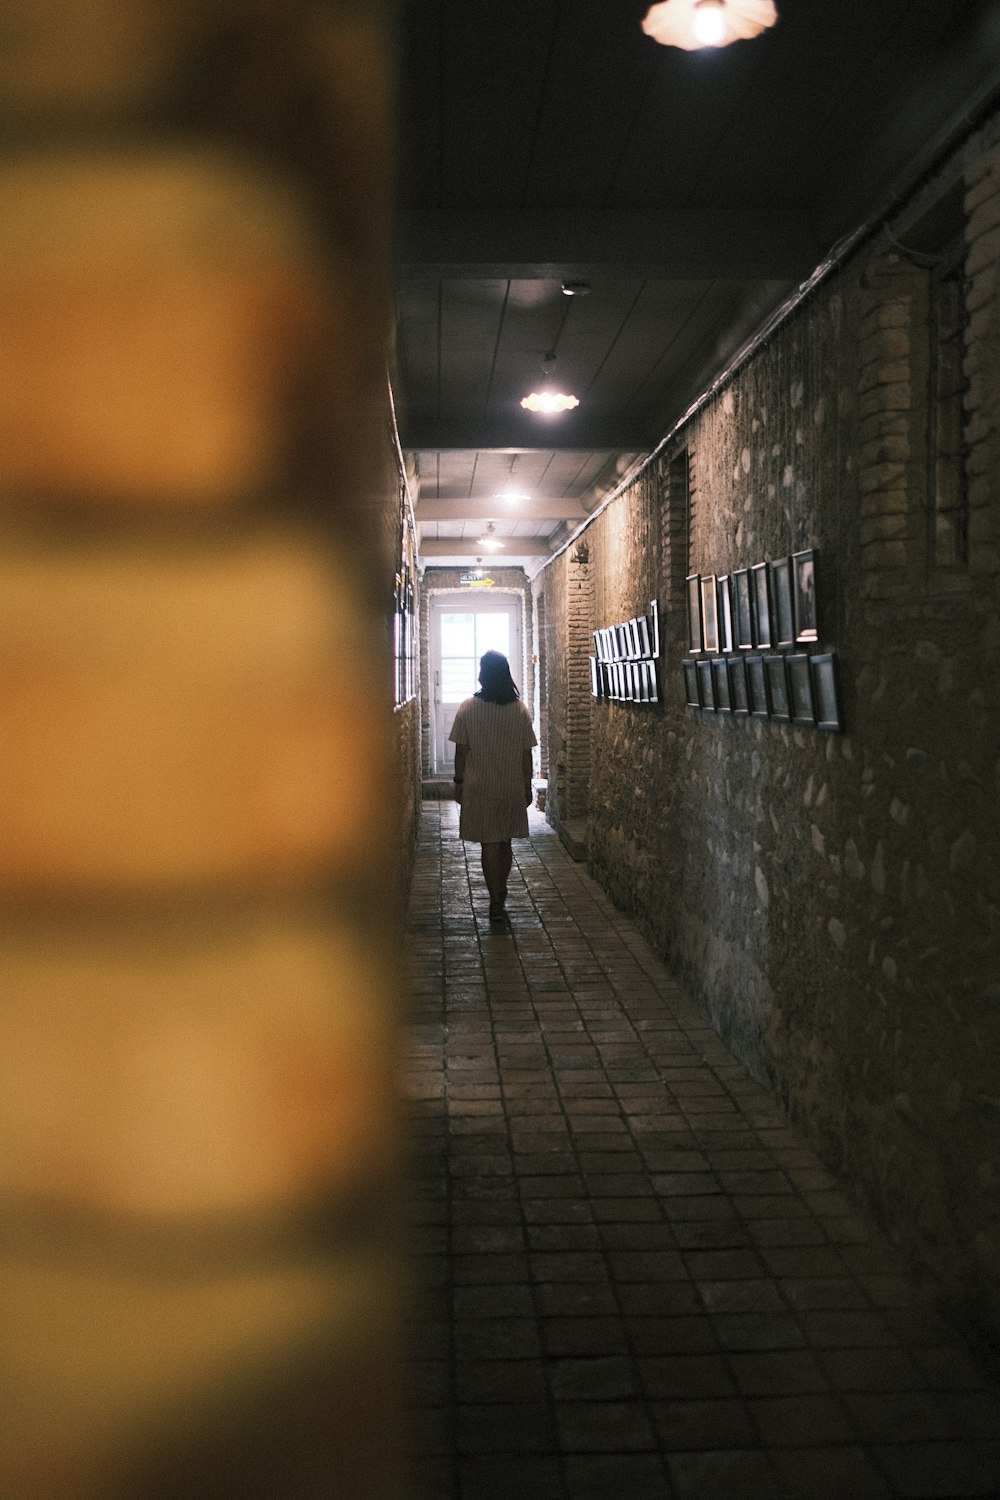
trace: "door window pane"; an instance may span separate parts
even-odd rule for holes
[[[476,643],[475,652],[477,659],[488,650],[497,650],[510,659],[510,613],[502,612],[479,613],[475,616],[476,624]]]
[[[441,668],[441,698],[443,703],[458,703],[478,691],[478,659],[473,657],[457,658],[443,658]]]
[[[441,643],[441,652],[442,660],[452,657],[473,657],[476,653],[475,626],[475,614],[471,613],[442,613],[440,619]]]

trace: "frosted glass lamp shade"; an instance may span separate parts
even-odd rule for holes
[[[695,51],[704,46],[725,46],[737,40],[751,39],[775,24],[778,18],[774,0],[663,0],[650,8],[642,24],[645,33],[661,44]]]

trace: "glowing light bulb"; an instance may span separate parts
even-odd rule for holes
[[[726,36],[726,23],[724,7],[720,0],[697,0],[692,12],[692,29],[699,43],[706,46],[719,46]]]
[[[545,415],[558,414],[577,407],[580,403],[576,396],[556,391],[544,389],[540,391],[534,391],[521,400],[522,408]]]

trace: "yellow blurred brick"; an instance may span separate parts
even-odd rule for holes
[[[112,1215],[111,1224],[174,1222],[204,1234],[242,1215],[241,1234],[284,1213],[370,1191],[392,1164],[395,1007],[385,1001],[393,975],[349,920],[325,910],[250,910],[226,914],[168,913],[63,929],[24,920],[0,927],[0,986],[5,1044],[0,1060],[0,1190],[7,1205],[36,1201],[71,1225],[74,1215]]]
[[[142,0],[44,0],[4,0],[0,22],[0,86],[8,109],[49,113],[76,109],[90,115],[110,112],[136,101],[166,82],[181,50],[198,23],[200,10],[188,0]]]
[[[55,156],[7,165],[0,175],[0,500],[6,507],[28,498],[130,507],[212,506],[280,485],[304,424],[315,418],[302,392],[318,385],[327,404],[348,393],[353,344],[351,299],[331,265],[324,261],[296,199],[250,166],[219,153],[178,151],[96,156]]]
[[[342,569],[304,533],[264,532],[247,538],[221,535],[182,546],[74,544],[48,548],[5,537],[0,563],[0,887],[13,891],[161,889],[201,882],[295,884],[333,873],[355,881],[369,869],[388,817],[388,706],[379,684],[381,662],[360,624],[361,604]]]

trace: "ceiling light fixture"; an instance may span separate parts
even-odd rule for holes
[[[660,44],[694,50],[704,47],[724,47],[735,41],[754,38],[774,25],[778,18],[774,0],[664,0],[650,8],[642,24],[642,30]]]
[[[545,355],[542,365],[543,378],[539,389],[533,391],[521,400],[521,407],[543,416],[559,415],[580,405],[579,398],[575,395],[556,390],[550,383],[552,373],[555,363],[555,352],[551,351]]]
[[[503,549],[504,543],[495,537],[495,525],[491,520],[488,524],[484,532],[476,541],[476,545],[486,551],[498,551]]]
[[[503,500],[509,503],[514,504],[530,499],[530,495],[512,488],[508,488],[495,494],[494,498]]]

